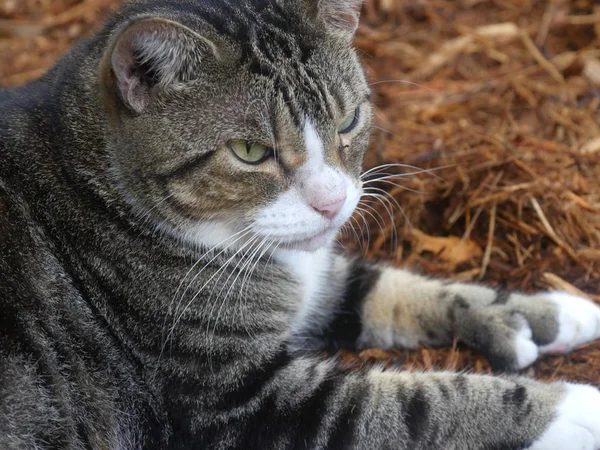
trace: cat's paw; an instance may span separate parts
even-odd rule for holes
[[[600,307],[590,301],[580,297],[561,292],[556,292],[545,295],[546,298],[555,303],[558,308],[558,335],[552,343],[539,347],[540,353],[551,354],[561,354],[566,353],[583,344],[600,338]]]
[[[553,304],[556,308],[557,314],[554,319],[557,332],[555,337],[549,344],[538,346],[535,342],[535,337],[529,325],[531,320],[538,321],[542,315],[518,315],[512,316],[512,322],[511,326],[515,331],[513,335],[513,341],[514,355],[512,368],[518,370],[523,369],[534,363],[540,354],[565,354],[583,344],[600,338],[600,307],[591,301],[583,298],[562,292],[554,292],[539,296],[544,300]]]
[[[541,437],[531,446],[529,450],[600,450],[600,391],[590,386],[582,385],[567,384],[565,394],[557,409],[555,417]]]

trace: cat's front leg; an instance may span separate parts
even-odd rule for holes
[[[498,291],[482,286],[431,279],[403,270],[360,262],[347,261],[345,265],[337,261],[346,277],[346,290],[337,309],[337,317],[329,322],[332,336],[343,334],[353,313],[357,318],[356,344],[360,347],[374,347],[387,348],[396,347],[413,348],[420,344],[433,345],[449,345],[456,339],[483,352],[496,369],[519,370],[532,364],[540,354],[566,353],[583,344],[600,338],[600,307],[588,300],[561,292],[526,295],[516,292]]]
[[[316,449],[479,450],[501,449],[510,450],[600,450],[600,391],[588,386],[561,383],[545,384],[526,378],[508,378],[450,373],[383,372],[377,369],[354,371],[338,366],[332,361],[321,361],[310,358],[297,358],[270,373],[263,372],[269,379],[246,406],[253,416],[243,419],[245,426],[238,428],[223,426],[223,433],[240,432],[240,448]]]

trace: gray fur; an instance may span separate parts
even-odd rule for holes
[[[251,220],[257,209],[285,189],[286,176],[270,169],[234,173],[220,142],[238,136],[272,143],[274,129],[281,147],[295,149],[277,155],[291,171],[303,155],[301,128],[306,113],[315,119],[329,159],[357,180],[368,141],[368,127],[354,138],[351,150],[336,147],[336,136],[328,131],[368,95],[368,86],[351,44],[357,2],[336,0],[176,1],[140,0],[129,3],[93,38],[81,44],[40,81],[0,93],[0,326],[0,449],[225,449],[342,448],[451,449],[526,448],[545,431],[565,390],[563,384],[542,385],[529,380],[446,374],[381,373],[376,370],[349,371],[334,361],[311,355],[298,355],[298,342],[319,330],[333,331],[339,314],[356,315],[359,328],[370,325],[362,310],[377,286],[379,269],[332,255],[317,313],[299,317],[301,287],[288,268],[264,254],[253,252],[246,272],[241,253],[196,247],[180,230],[206,218],[234,221]],[[458,313],[449,286],[440,291],[443,307],[430,310],[441,322],[425,320],[421,327],[448,330],[441,343],[454,334],[481,348],[482,340],[469,341],[468,332],[475,322]],[[502,307],[522,313],[543,341],[555,336],[556,315],[545,316],[512,296]],[[190,272],[191,265],[200,262],[204,269]]]

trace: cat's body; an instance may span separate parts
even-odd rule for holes
[[[541,351],[562,352],[600,336],[600,311],[589,302],[562,293],[529,297],[473,286],[429,280],[410,273],[347,259],[333,250],[331,239],[355,207],[361,192],[360,167],[368,138],[369,113],[368,88],[350,44],[359,1],[295,1],[216,2],[182,1],[133,1],[94,38],[80,46],[39,82],[0,95],[0,449],[281,449],[285,448],[512,449],[594,449],[600,445],[600,395],[594,388],[561,384],[545,385],[521,378],[508,379],[450,374],[383,373],[378,370],[351,371],[313,352],[329,345],[415,346],[420,343],[446,345],[456,338],[483,351],[499,367],[517,370],[532,363]],[[262,143],[239,154],[238,141],[220,147],[231,139]],[[277,147],[270,160],[266,145]]]

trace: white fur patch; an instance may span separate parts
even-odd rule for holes
[[[534,443],[530,450],[596,450],[600,448],[600,391],[590,386],[567,384],[565,395],[557,410],[555,418],[539,440]]]
[[[323,164],[324,160],[324,152],[323,143],[321,139],[318,135],[316,131],[309,118],[307,118],[305,123],[304,134],[306,149],[308,154],[307,163],[312,166],[318,166]]]
[[[600,338],[600,308],[589,300],[562,292],[556,292],[547,295],[547,297],[556,304],[559,309],[559,333],[555,341],[539,348],[542,353],[566,353],[583,344]]]
[[[276,250],[273,257],[290,271],[300,284],[304,294],[305,303],[309,304],[311,299],[317,297],[323,282],[323,275],[326,271],[330,252],[329,248],[325,247],[314,252],[310,252],[291,250]]]
[[[539,351],[538,346],[532,341],[532,330],[526,322],[523,327],[517,333],[515,341],[515,349],[518,367],[519,369],[527,367],[538,359]]]
[[[309,252],[294,250],[276,250],[274,253],[274,259],[284,265],[298,282],[301,290],[301,297],[302,301],[299,307],[296,319],[294,321],[294,330],[308,329],[306,321],[315,314],[318,317],[321,313],[319,310],[320,301],[325,289],[324,283],[326,282],[325,278],[331,259],[329,247],[325,247],[313,252]]]

